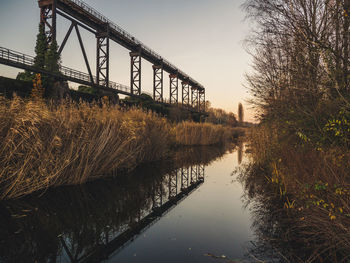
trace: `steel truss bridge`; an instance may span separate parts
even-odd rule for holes
[[[165,103],[163,82],[164,76],[164,71],[168,73],[170,81],[169,94],[169,100],[170,104],[180,104],[193,107],[196,111],[205,111],[205,89],[201,84],[179,69],[171,63],[104,16],[93,8],[80,0],[38,0],[40,11],[40,23],[44,26],[49,44],[56,40],[57,24],[57,17],[58,15],[70,21],[71,24],[58,51],[60,54],[64,49],[66,44],[73,30],[75,29],[88,74],[76,70],[61,66],[61,74],[55,76],[70,81],[85,85],[93,86],[97,88],[131,96],[140,96],[142,92],[141,83],[142,58],[153,64],[153,99],[158,102]],[[110,81],[110,42],[114,42],[124,47],[130,51],[130,87]],[[14,67],[51,75],[56,75],[41,69],[34,68],[34,58],[30,56],[4,48],[0,48],[0,63]],[[95,35],[96,39],[96,75],[93,74],[80,32],[80,27]],[[179,81],[181,81],[181,87],[179,87]]]
[[[193,165],[195,166],[186,167],[175,170],[166,175],[164,183],[157,186],[151,194],[152,198],[152,208],[148,211],[138,211],[138,218],[134,219],[130,225],[126,226],[124,230],[118,233],[108,232],[102,234],[101,239],[102,243],[90,251],[86,251],[79,256],[69,249],[64,238],[61,239],[62,245],[71,262],[79,262],[83,263],[94,262],[100,262],[116,254],[132,242],[139,236],[152,226],[172,209],[203,184],[205,176],[205,165]]]

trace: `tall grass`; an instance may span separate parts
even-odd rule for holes
[[[129,171],[139,164],[164,158],[173,144],[194,145],[208,145],[221,143],[233,136],[232,132],[219,125],[186,123],[175,126],[166,120],[150,112],[145,112],[139,109],[121,110],[116,106],[81,103],[66,101],[59,104],[49,104],[43,100],[35,97],[26,101],[16,96],[12,101],[0,97],[0,199],[7,199],[19,197],[41,189],[60,185],[81,184],[87,181],[103,176],[115,170]]]
[[[182,122],[176,126],[176,130],[175,143],[182,145],[214,145],[221,144],[238,137],[244,135],[245,130],[241,128],[233,128],[221,125],[217,125],[209,123]]]
[[[271,127],[262,125],[258,128],[252,129],[248,136],[250,143],[253,163],[245,175],[244,180],[250,196],[255,196],[254,203],[260,203],[260,214],[269,207],[270,221],[279,210],[283,209],[289,217],[288,219],[281,217],[273,220],[280,222],[287,228],[278,239],[274,235],[270,240],[277,248],[284,251],[284,255],[292,262],[345,262],[349,261],[350,241],[350,185],[349,180],[350,172],[350,153],[347,149],[334,147],[316,149],[305,144],[296,138],[283,138]],[[300,245],[297,250],[291,251],[296,242]],[[264,235],[263,240],[269,240]],[[284,249],[279,245],[284,244]],[[275,203],[269,205],[270,201]]]
[[[151,113],[147,113],[134,109],[124,112],[114,107],[93,105],[68,103],[57,105],[46,105],[42,100],[25,101],[17,97],[10,101],[0,100],[0,158],[1,198],[12,198],[55,185],[70,184],[80,184],[105,174],[116,169],[131,169],[141,162],[159,159],[169,150],[169,125],[165,119],[158,117]]]

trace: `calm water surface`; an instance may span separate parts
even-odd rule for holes
[[[245,209],[242,200],[243,190],[241,184],[237,183],[235,169],[247,161],[242,154],[242,146],[233,146],[231,150],[211,148],[188,149],[177,153],[176,160],[148,165],[140,168],[134,174],[116,179],[108,179],[95,182],[79,187],[63,187],[38,195],[34,195],[24,199],[0,203],[0,262],[156,262],[252,262],[247,252],[254,237],[251,228],[252,221],[249,211]]]

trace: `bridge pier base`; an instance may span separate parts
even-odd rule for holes
[[[163,69],[162,65],[153,65],[153,73],[154,71],[153,78],[153,99],[158,102],[162,102],[164,101],[163,96]]]
[[[176,74],[171,74],[169,75],[170,81],[170,104],[177,104],[178,102],[178,75]]]
[[[141,95],[141,52],[130,52],[131,62],[131,81],[130,83],[131,93],[135,95]]]

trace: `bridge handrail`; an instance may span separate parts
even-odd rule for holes
[[[22,53],[8,49],[9,48],[0,47],[0,58],[5,59],[9,61],[15,62],[23,64],[27,66],[35,66],[35,58],[32,56]],[[78,79],[83,81],[96,83],[96,77],[92,75],[93,79],[94,80],[91,80],[90,75],[86,73],[76,70],[60,65],[59,69],[61,74],[67,77]],[[130,89],[128,86],[114,82],[110,81],[109,86],[110,88],[130,93]]]
[[[89,5],[80,0],[65,0],[71,2],[83,9],[91,15],[93,16],[104,23],[108,23],[109,26],[125,37],[131,42],[135,44],[136,46],[140,46],[149,53],[155,57],[160,60],[169,67],[174,69],[186,78],[188,78],[191,82],[196,83],[199,87],[203,88],[203,86],[196,81],[185,73],[177,68],[177,67],[167,60],[162,58],[160,55],[143,43],[139,40],[134,37],[129,33],[103,15],[95,9]]]

